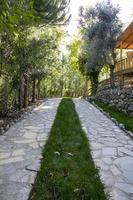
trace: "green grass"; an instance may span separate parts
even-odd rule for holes
[[[96,100],[94,101],[96,104],[97,105],[103,109],[103,111],[107,112],[107,114],[108,112],[110,116],[114,118],[120,123],[124,124],[125,128],[128,130],[133,132],[133,117],[129,116],[124,113],[119,111],[114,107],[109,106],[103,103]]]
[[[74,104],[70,98],[64,98],[60,104],[58,110],[53,126],[51,130],[50,136],[43,152],[43,158],[40,171],[37,176],[37,179],[32,192],[30,199],[35,200],[97,200],[103,200],[107,199],[104,192],[104,187],[99,178],[98,171],[95,167],[91,156],[88,141],[81,127],[79,119],[75,110]]]

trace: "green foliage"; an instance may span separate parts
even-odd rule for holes
[[[70,66],[71,66],[76,69],[80,68],[79,67],[79,56],[81,44],[81,39],[79,38],[74,38],[72,42],[67,46],[67,50],[68,49],[70,53],[69,54],[69,62]]]
[[[24,24],[31,25],[34,20],[34,12],[32,4],[33,4],[31,0],[28,1],[24,0],[18,0],[14,1],[6,0],[0,0],[0,32],[10,32],[10,34],[18,31],[20,25]]]
[[[106,112],[109,113],[110,116],[114,118],[120,123],[124,124],[124,125],[126,129],[133,132],[133,117],[131,116],[129,116],[124,113],[119,111],[114,107],[109,106],[103,103],[96,100],[95,99],[95,103],[100,107]]]
[[[104,2],[97,3],[95,7],[87,8],[86,10],[82,8],[81,9],[81,14],[80,12],[81,18],[80,22],[82,28],[86,30],[83,31],[84,37],[83,36],[84,40],[85,41],[82,49],[83,55],[87,53],[88,57],[84,66],[86,73],[90,76],[94,76],[90,79],[94,80],[94,77],[96,73],[100,72],[103,67],[108,65],[110,67],[111,73],[111,78],[113,83],[113,71],[114,69],[116,56],[115,51],[115,46],[117,38],[120,32],[121,26],[120,22],[118,18],[119,8],[112,5],[110,1],[102,1]],[[92,86],[95,85],[92,80]]]
[[[42,19],[42,23],[46,24],[50,24],[59,23],[65,20],[66,20],[66,16],[68,11],[68,6],[70,1],[68,0],[34,0],[33,3],[33,7],[35,10],[37,14],[37,16],[38,16]]]
[[[0,114],[3,115],[3,112],[7,113],[8,108],[13,105],[13,101],[9,99],[14,98],[14,101],[19,105],[20,109],[27,106],[31,98],[33,87],[32,89],[33,76],[35,79],[35,85],[34,89],[35,94],[40,92],[41,82],[44,81],[45,77],[49,75],[55,66],[59,59],[59,43],[62,36],[61,31],[57,28],[40,28],[40,25],[51,25],[59,22],[64,21],[67,8],[69,1],[58,1],[54,1],[18,0],[14,1],[6,0],[0,0],[0,80],[1,84],[0,88],[1,94],[1,100],[0,102],[4,110],[0,109]],[[8,78],[9,79],[7,83],[4,81]],[[1,103],[5,102],[5,106]],[[42,98],[44,95],[42,92]],[[43,92],[43,88],[41,91]]]
[[[86,60],[85,53],[84,56],[81,54],[81,48],[83,44],[83,41],[81,40],[80,35],[78,36],[72,40],[72,41],[68,46],[67,44],[68,54],[68,59],[69,71],[70,71],[68,75],[70,78],[68,93],[70,93],[69,91],[75,90],[75,93],[77,93],[77,96],[83,96],[88,95],[89,83],[86,77],[85,71],[83,67]],[[74,85],[74,89],[73,87]]]
[[[7,84],[7,80],[10,81],[7,79],[5,80],[3,80],[3,82],[0,86],[0,115],[4,117],[13,109],[14,109],[15,97],[15,92],[12,90],[11,89],[10,85]]]

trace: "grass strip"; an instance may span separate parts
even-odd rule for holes
[[[110,114],[109,115],[113,118],[114,118],[120,123],[124,124],[125,128],[128,130],[133,132],[133,117],[131,116],[129,116],[122,112],[117,110],[115,107],[109,106],[103,103],[96,100],[94,102],[101,108],[106,112]]]
[[[103,200],[107,199],[105,194],[103,185],[100,180],[97,169],[95,166],[91,155],[87,137],[85,135],[84,131],[82,130],[78,116],[75,110],[74,102],[69,98],[64,98],[60,103],[56,117],[50,133],[50,135],[43,152],[43,157],[40,170],[37,176],[37,179],[33,188],[30,198],[30,200]]]

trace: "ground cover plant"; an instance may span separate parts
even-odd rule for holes
[[[98,171],[93,162],[87,137],[81,127],[79,119],[75,109],[73,101],[69,98],[64,98],[60,103],[56,117],[50,133],[50,135],[43,152],[43,157],[40,170],[37,176],[36,181],[30,196],[30,200],[58,200],[56,199],[65,200],[103,200],[107,199],[104,191],[104,187],[99,178]]]
[[[128,130],[133,132],[133,117],[126,114],[118,110],[114,107],[107,105],[101,102],[95,100],[95,103],[100,107],[106,112],[109,113],[110,116],[114,118],[120,123],[124,124],[125,128]]]

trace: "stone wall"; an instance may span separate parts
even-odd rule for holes
[[[121,89],[120,88],[110,89],[111,88],[98,89],[96,97],[97,100],[102,101],[102,102],[111,106],[115,106],[118,110],[122,111],[127,114],[133,116],[133,87],[129,88],[125,88]]]

